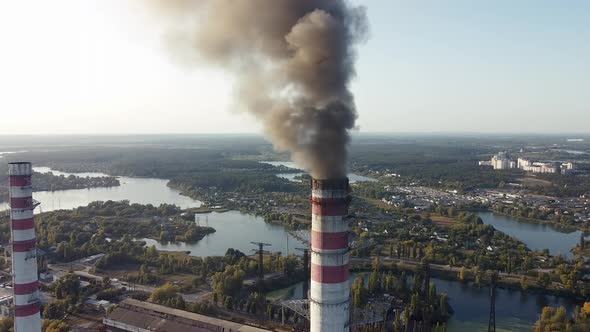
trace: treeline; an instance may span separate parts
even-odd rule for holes
[[[294,192],[298,190],[297,186],[292,182],[286,179],[277,177],[274,173],[254,170],[217,170],[213,171],[207,171],[195,172],[179,176],[172,178],[169,184],[171,187],[185,191],[205,191],[209,190],[227,192],[246,192],[250,193],[265,192]]]
[[[564,307],[555,308],[553,307],[544,307],[541,313],[540,319],[535,324],[535,332],[555,331],[578,332],[590,331],[590,322],[587,317],[590,313],[590,302],[586,302],[583,308],[574,312],[573,316],[568,316],[567,311]]]
[[[57,176],[51,173],[39,173],[35,172],[33,175],[33,191],[52,191],[78,189],[104,187],[113,187],[121,185],[119,181],[116,177],[80,177],[72,175],[67,176],[61,175]],[[8,200],[8,190],[7,183],[8,179],[6,167],[0,167],[0,202]]]
[[[252,141],[237,139],[233,143],[228,139],[222,142],[204,141],[202,145],[197,147],[185,144],[176,148],[171,148],[162,144],[148,147],[136,142],[134,147],[102,147],[90,146],[86,148],[75,148],[49,152],[35,151],[20,154],[17,158],[31,161],[36,165],[45,165],[55,169],[74,173],[79,172],[100,172],[113,175],[160,178],[169,179],[182,174],[225,169],[244,170],[274,170],[273,165],[263,164],[253,160],[239,159],[240,155],[252,155],[260,153],[260,146],[265,143],[261,140]]]
[[[505,172],[494,172],[491,168],[479,167],[477,162],[492,154],[494,150],[488,147],[474,145],[470,141],[462,140],[456,141],[449,139],[429,140],[425,138],[418,142],[410,140],[406,142],[393,143],[391,139],[376,144],[352,144],[351,149],[351,169],[363,172],[363,170],[379,171],[381,173],[395,173],[417,180],[424,185],[440,187],[444,186],[460,190],[466,190],[479,187],[497,188],[500,182],[510,182],[519,173]]]
[[[540,179],[550,181],[553,186],[546,186],[528,187],[537,194],[561,197],[578,197],[585,194],[590,194],[590,176],[586,175],[577,175],[569,174],[571,175],[555,174],[539,174],[536,176]]]
[[[512,205],[499,203],[492,206],[493,211],[499,214],[511,216],[520,219],[524,219],[531,222],[549,222],[553,223],[558,227],[562,227],[565,229],[586,229],[590,228],[590,221],[580,221],[574,216],[575,210],[565,211],[568,214],[564,213],[556,215],[555,210],[553,209],[540,210],[536,208],[518,204],[519,205]]]
[[[51,191],[75,189],[79,189],[99,187],[113,187],[121,185],[119,181],[116,177],[80,177],[73,175],[66,176],[62,175],[55,175],[52,173],[40,173],[34,172],[32,184],[34,191]]]

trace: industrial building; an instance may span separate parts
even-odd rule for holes
[[[103,323],[107,331],[115,332],[122,331],[145,332],[153,331],[166,332],[248,332],[268,332],[268,330],[194,313],[176,309],[148,302],[140,301],[132,299],[127,299],[123,301],[103,319]]]

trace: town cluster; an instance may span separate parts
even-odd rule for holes
[[[479,166],[492,166],[494,170],[513,169],[520,169],[524,171],[535,173],[557,173],[570,174],[576,171],[574,163],[570,162],[559,163],[557,162],[544,162],[534,161],[524,158],[517,158],[516,161],[510,157],[509,153],[505,152],[500,152],[495,155],[488,161],[479,161]]]

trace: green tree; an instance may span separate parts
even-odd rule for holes
[[[384,281],[384,283],[383,288],[384,286],[384,291],[388,293],[392,293],[394,291],[395,283],[395,279],[394,275],[390,272],[385,276]]]
[[[353,302],[353,306],[357,308],[362,308],[367,303],[368,297],[368,291],[366,287],[364,285],[364,280],[363,278],[359,276],[354,281],[351,290]]]
[[[223,272],[218,272],[213,275],[212,280],[212,286],[215,292],[224,297],[227,296],[237,296],[242,288],[243,282],[245,276],[245,272],[236,265],[228,265]]]
[[[548,273],[541,272],[538,277],[537,282],[538,286],[545,289],[551,284],[551,279]]]
[[[405,271],[401,273],[398,285],[398,287],[397,291],[399,295],[405,298],[406,292],[408,291],[408,287],[406,274]]]
[[[184,310],[187,305],[179,292],[179,288],[176,286],[168,283],[156,289],[151,295],[148,301],[163,305],[174,308]]]
[[[437,291],[436,286],[434,283],[430,283],[430,285],[428,293],[428,298],[430,301],[434,301],[437,297]]]
[[[111,287],[111,280],[109,276],[104,276],[102,280],[103,287],[107,288]]]
[[[527,277],[526,275],[523,275],[520,282],[521,288],[522,290],[526,290],[528,288]]]
[[[465,266],[462,266],[458,274],[458,276],[459,280],[463,282],[466,281],[467,275],[467,270]]]
[[[44,318],[49,319],[55,319],[60,320],[64,318],[67,312],[68,308],[68,303],[64,300],[57,300],[47,304],[44,309],[43,314]]]
[[[541,318],[536,322],[535,327],[535,332],[558,331],[566,331],[569,324],[565,308],[563,307],[556,309],[552,307],[544,307],[541,314]]]
[[[376,294],[380,289],[380,278],[378,270],[374,270],[369,277],[368,284],[368,290],[370,294]]]
[[[233,302],[234,304],[233,297],[231,296],[227,296],[225,299],[224,303],[224,307],[227,309],[231,310],[233,307]]]
[[[45,332],[68,332],[70,331],[70,327],[67,323],[60,320],[52,320],[44,319],[42,322],[42,331]]]
[[[57,280],[54,285],[54,293],[57,299],[65,299],[67,298],[72,305],[78,301],[80,294],[80,281],[78,276],[72,273],[70,273]]]

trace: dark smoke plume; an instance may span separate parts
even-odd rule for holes
[[[308,169],[315,178],[332,178],[345,176],[349,130],[354,128],[357,115],[349,84],[354,75],[355,44],[363,40],[367,32],[365,10],[361,7],[352,7],[344,0],[152,0],[159,16],[167,18],[168,40],[175,54],[185,61],[208,62],[228,70],[236,75],[236,95],[239,106],[262,121],[267,135],[279,151],[290,151],[295,162]]]

